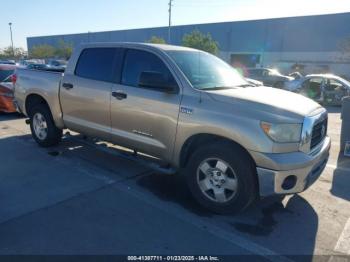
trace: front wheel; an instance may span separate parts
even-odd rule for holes
[[[40,146],[44,147],[48,147],[53,146],[57,144],[61,141],[62,135],[62,130],[56,127],[49,109],[46,105],[42,104],[34,106],[34,108],[30,110],[30,126],[32,135],[34,139]]]
[[[256,172],[255,165],[247,152],[235,144],[219,142],[211,145],[204,146],[195,151],[189,160],[186,170],[186,177],[188,185],[194,197],[202,206],[216,213],[223,214],[239,212],[247,207],[256,199],[258,192]]]

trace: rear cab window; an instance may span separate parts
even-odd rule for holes
[[[115,83],[119,81],[121,65],[122,65],[123,49],[119,48],[88,48],[83,50],[81,54],[77,63],[75,71],[75,75],[84,78],[93,80],[100,81]]]

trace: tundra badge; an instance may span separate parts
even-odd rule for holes
[[[191,108],[185,107],[181,107],[180,110],[181,113],[191,115],[193,114],[193,109]]]

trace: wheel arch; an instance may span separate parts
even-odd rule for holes
[[[186,140],[181,149],[179,159],[179,164],[181,168],[185,167],[192,153],[203,144],[213,143],[220,142],[224,142],[237,146],[243,150],[251,160],[255,167],[256,163],[251,155],[247,149],[239,143],[231,139],[222,136],[206,133],[199,133],[201,134],[197,134],[193,135]]]
[[[25,100],[25,110],[28,116],[30,116],[30,112],[33,107],[39,104],[43,104],[47,106],[50,110],[50,107],[48,103],[45,98],[41,95],[34,93],[32,93],[27,96]]]
[[[58,101],[56,101],[53,99],[46,98],[44,95],[34,92],[27,95],[24,102],[24,108],[27,116],[30,117],[30,111],[35,105],[42,104],[46,105],[50,112],[55,123],[58,128],[64,129],[65,127],[62,117],[61,109]]]

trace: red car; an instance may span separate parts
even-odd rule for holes
[[[16,78],[15,72],[16,66],[14,65],[0,64],[0,112],[4,112],[9,113],[16,112],[16,109],[13,103],[14,95],[14,85]]]

